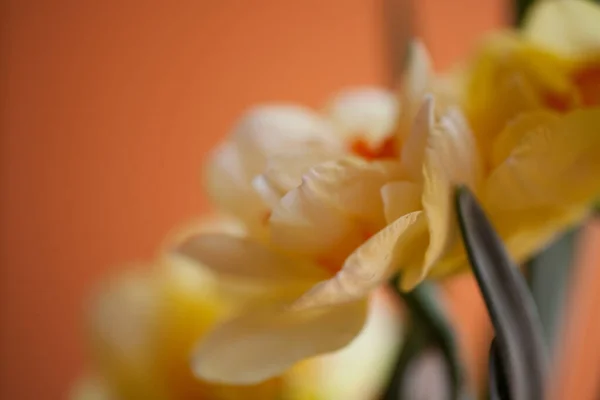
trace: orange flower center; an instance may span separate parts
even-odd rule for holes
[[[369,161],[388,158],[394,158],[398,156],[396,141],[394,136],[390,136],[377,146],[372,146],[364,138],[357,138],[352,141],[350,147],[351,152]]]
[[[574,83],[578,89],[584,106],[594,106],[600,104],[600,64],[595,63],[581,69],[576,72],[573,78]]]

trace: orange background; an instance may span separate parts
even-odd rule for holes
[[[70,384],[84,368],[84,346],[81,329],[84,299],[97,281],[125,261],[150,258],[168,229],[208,209],[199,184],[199,169],[208,150],[225,135],[235,119],[250,104],[279,99],[319,106],[332,93],[346,86],[385,83],[381,2],[364,0],[248,1],[239,0],[163,2],[19,1],[3,1],[1,46],[2,109],[1,164],[0,399],[64,399]],[[480,32],[501,25],[504,16],[502,0],[418,0],[417,5],[417,30],[429,45],[438,67],[443,67],[462,54]],[[469,321],[469,307],[461,315]],[[459,290],[455,297],[466,297]]]

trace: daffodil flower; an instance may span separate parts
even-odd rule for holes
[[[345,398],[358,400],[375,396],[380,391],[392,362],[391,358],[398,343],[399,331],[398,314],[382,294],[375,296],[371,304],[369,320],[363,332],[354,343],[341,353],[305,361],[264,382],[258,384],[235,386],[208,382],[195,377],[190,364],[190,356],[197,340],[258,292],[250,290],[245,292],[244,299],[229,296],[227,288],[222,287],[209,271],[172,255],[164,255],[154,265],[128,269],[122,274],[109,281],[104,289],[96,298],[89,317],[89,327],[94,363],[90,374],[77,385],[72,396],[73,400],[182,400],[196,398],[211,400],[263,399],[318,400]],[[223,230],[223,222],[208,224],[204,221],[201,231]],[[237,226],[227,224],[227,232],[234,235],[240,232]],[[177,238],[190,233],[188,229],[177,233]],[[238,287],[244,286],[244,282],[237,282]]]
[[[301,359],[343,348],[362,330],[366,316],[366,302],[370,292],[399,272],[402,289],[409,290],[426,278],[440,278],[469,268],[458,232],[452,196],[456,185],[467,185],[479,198],[513,256],[519,262],[534,254],[569,226],[581,220],[600,190],[600,111],[594,107],[558,109],[546,94],[574,88],[566,73],[572,61],[513,33],[500,33],[489,39],[475,57],[446,77],[433,75],[424,46],[415,42],[400,96],[376,89],[343,92],[321,113],[295,106],[263,106],[249,112],[235,128],[229,140],[217,150],[207,169],[207,190],[216,204],[245,223],[246,236],[200,235],[191,237],[176,251],[209,267],[224,282],[238,279],[253,280],[267,301],[255,302],[204,337],[194,357],[195,373],[211,381],[252,383],[273,377]]]
[[[344,92],[334,98],[323,113],[296,106],[284,105],[262,106],[250,111],[234,129],[230,138],[215,153],[207,169],[208,192],[216,204],[245,223],[247,235],[237,237],[221,234],[192,236],[176,251],[205,265],[224,281],[252,279],[268,301],[254,301],[247,308],[203,338],[194,358],[196,374],[212,381],[252,383],[272,377],[304,358],[337,350],[349,344],[363,328],[367,314],[367,301],[370,293],[401,270],[403,288],[409,289],[419,283],[459,240],[451,209],[453,184],[458,182],[477,188],[480,184],[481,167],[473,136],[460,110],[452,104],[450,92],[432,73],[425,48],[416,41],[400,103],[394,93],[372,88]]]
[[[457,74],[457,79],[463,81],[457,85],[465,87],[462,94],[464,108],[481,147],[485,151],[490,151],[494,138],[507,122],[519,114],[524,112],[548,109],[564,113],[578,109],[600,106],[600,6],[586,0],[542,0],[535,3],[529,11],[522,30],[495,32],[485,38],[466,67]]]

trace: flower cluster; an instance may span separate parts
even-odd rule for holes
[[[480,200],[514,259],[520,262],[535,254],[566,228],[581,221],[600,191],[600,7],[583,0],[540,1],[533,7],[523,30],[497,32],[485,38],[468,59],[446,74],[434,74],[426,48],[417,40],[412,45],[409,61],[398,92],[374,88],[351,89],[335,96],[322,111],[286,104],[262,105],[245,113],[227,140],[215,151],[206,168],[206,188],[215,205],[239,222],[241,228],[233,233],[222,231],[188,234],[171,247],[173,257],[194,263],[218,283],[219,290],[236,299],[238,306],[228,308],[227,317],[203,324],[212,313],[198,308],[199,321],[185,321],[183,348],[151,350],[159,358],[173,353],[185,358],[191,352],[193,374],[216,384],[247,384],[258,390],[276,390],[281,375],[302,360],[345,347],[359,335],[367,320],[369,294],[398,274],[402,290],[410,290],[425,279],[444,277],[469,269],[457,226],[453,198],[456,185],[467,185]],[[183,391],[193,379],[181,372],[189,381],[177,383]],[[121,369],[113,366],[108,369],[120,379]],[[192,353],[192,337],[201,339]],[[128,340],[119,333],[119,347]],[[151,376],[136,370],[136,378]],[[143,362],[149,368],[156,360]]]

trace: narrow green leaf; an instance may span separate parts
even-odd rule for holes
[[[567,292],[570,280],[570,272],[573,261],[576,241],[578,237],[579,229],[573,229],[563,235],[546,249],[534,257],[527,265],[529,286],[538,310],[547,344],[550,349],[555,348],[559,324],[561,320]]]
[[[496,333],[497,355],[500,359],[504,374],[496,375],[505,380],[511,400],[544,399],[545,376],[547,359],[541,326],[534,302],[529,292],[524,279],[516,266],[510,259],[500,239],[473,194],[464,186],[456,191],[456,205],[458,220],[467,254],[493,324]]]

